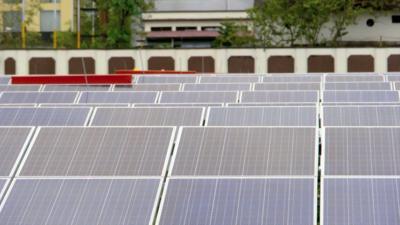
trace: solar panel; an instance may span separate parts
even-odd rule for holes
[[[400,91],[400,82],[395,82],[394,85],[395,90]]]
[[[322,220],[324,225],[363,225],[367,224],[372,225],[389,225],[400,224],[400,205],[399,198],[400,194],[399,189],[400,183],[400,179],[375,179],[370,178],[366,179],[324,179],[323,196],[323,216]]]
[[[0,92],[4,92],[5,91],[9,92],[16,91],[40,91],[38,90],[42,87],[39,85],[0,85]]]
[[[298,82],[309,83],[317,83],[322,81],[322,80],[321,76],[314,76],[316,75],[310,76],[304,76],[295,75],[291,76],[264,76],[262,80],[264,82],[295,82],[300,83]]]
[[[314,204],[315,194],[313,179],[169,179],[166,192],[157,225],[184,225],[188,224],[197,225],[203,224],[214,225],[229,225],[233,224],[248,225],[262,224],[275,225],[279,224],[292,225],[309,225],[316,224]]]
[[[117,85],[114,87],[114,91],[179,91],[180,89],[180,84],[135,84],[133,85]]]
[[[253,103],[258,102],[262,103],[271,102],[277,103],[286,102],[298,102],[304,103],[308,102],[313,103],[317,103],[319,100],[319,96],[317,91],[260,91],[248,92],[244,91],[246,92],[242,92],[241,102],[246,103]]]
[[[199,91],[201,92],[196,92],[192,91],[194,92],[162,92],[161,94],[160,103],[220,103],[237,102],[238,94],[238,92],[207,92]]]
[[[316,107],[292,107],[288,106],[280,107],[211,107],[208,114],[207,123],[208,126],[317,126],[317,111]]]
[[[147,76],[141,76],[137,77],[137,82],[135,83],[171,83],[196,83],[197,77],[198,76],[182,76],[184,75],[168,76],[163,75],[161,76],[153,75],[149,75]]]
[[[325,83],[325,90],[391,90],[391,86],[390,82],[339,82],[335,83]]]
[[[19,159],[27,144],[27,142],[31,135],[32,135],[33,129],[28,127],[20,128],[14,128],[9,127],[5,128],[0,128],[0,177],[12,176],[13,170],[15,170],[15,165]],[[0,186],[0,192],[1,190],[1,184]],[[1,200],[1,195],[0,198]]]
[[[305,76],[322,76],[325,74],[321,73],[266,73],[268,74],[263,74],[267,76],[278,77],[293,77],[298,76],[296,77]]]
[[[251,90],[251,84],[249,83],[206,83],[202,84],[184,84],[183,90],[186,91],[242,91],[247,90],[247,91]]]
[[[294,90],[292,91],[299,90],[312,90],[319,91],[321,86],[320,83],[284,83],[280,82],[282,83],[256,83],[254,88],[256,91],[269,90]]]
[[[323,102],[349,102],[353,103],[360,102],[378,102],[376,103],[385,102],[399,102],[399,96],[398,92],[394,91],[324,91],[323,94]]]
[[[184,127],[181,131],[173,166],[172,172],[172,176],[277,176],[316,175],[316,169],[315,160],[317,151],[316,146],[316,128],[279,128],[257,127]]]
[[[0,208],[1,210],[1,205],[4,193],[5,193],[8,180],[6,179],[4,179],[0,178]]]
[[[39,104],[38,108],[39,107],[128,107],[131,105],[127,103],[114,103],[116,104],[110,103],[99,103],[87,104],[81,103],[83,104]]]
[[[393,82],[400,82],[400,76],[387,76],[387,80]]]
[[[75,100],[77,96],[77,92],[3,92],[3,93],[0,97],[0,103],[3,104],[11,104],[32,103],[74,103]]]
[[[387,76],[400,76],[400,73],[398,72],[387,72],[389,73],[385,73],[382,75]]]
[[[45,85],[44,87],[44,91],[109,91],[111,87],[110,85]]]
[[[157,103],[155,104],[134,104],[134,107],[201,107],[218,106],[223,106],[223,103]]]
[[[204,108],[196,107],[168,107],[162,108],[163,107],[153,108],[143,108],[97,108],[94,117],[90,126],[198,126],[202,125],[203,121]]]
[[[101,103],[155,103],[155,102],[157,98],[158,92],[82,92],[82,94],[80,98],[79,99],[79,103],[87,103],[91,104],[96,103],[96,104]]]
[[[19,175],[22,176],[160,176],[166,172],[166,159],[172,146],[172,137],[175,129],[171,127],[132,127],[128,128],[102,127],[91,128],[77,127],[54,128],[41,128],[39,133],[34,142]]]
[[[269,103],[264,103],[260,102],[262,103],[227,103],[226,105],[230,107],[235,106],[240,107],[244,107],[244,106],[248,107],[255,106],[316,106],[317,103],[303,103],[289,102],[273,103],[275,102]]]
[[[139,225],[152,225],[155,209],[155,203],[158,197],[159,187],[160,180],[156,179],[17,179],[8,197],[5,202],[4,207],[0,213],[0,219],[2,225],[21,224],[37,225],[50,224],[54,225],[59,224],[79,224],[92,225],[105,224],[122,225],[126,224]]]
[[[87,124],[89,115],[91,109],[89,108],[78,107],[74,108],[64,108],[54,107],[44,108],[14,107],[7,108],[3,107],[0,107],[0,126],[83,126]]]
[[[328,106],[323,107],[323,118],[322,116],[324,126],[400,126],[400,106]]]
[[[334,103],[323,103],[320,105],[325,106],[395,106],[400,105],[400,102],[375,102],[371,103],[365,102],[358,102],[354,103],[350,102],[345,102],[341,103],[341,102],[336,103],[332,102]]]
[[[10,80],[10,78],[8,77],[0,77],[0,84],[9,84]]]
[[[325,77],[325,81],[328,82],[369,82],[380,81],[384,81],[384,77],[383,76],[373,75],[333,75],[328,75]]]
[[[204,76],[200,77],[200,83],[250,83],[259,82],[259,76],[252,76],[248,75],[242,76],[236,76],[238,75],[230,76],[218,75],[216,76]]]
[[[400,175],[400,152],[398,151],[400,144],[400,128],[326,128],[325,131],[325,175]]]
[[[380,74],[379,73],[369,72],[350,72],[346,73],[329,73],[326,75],[331,76],[380,76]]]

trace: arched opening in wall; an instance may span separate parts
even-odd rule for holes
[[[214,59],[210,56],[201,56],[197,57],[190,57],[188,61],[188,70],[191,71],[195,71],[199,73],[214,73],[215,71],[215,64]]]
[[[109,73],[111,74],[115,73],[116,70],[133,70],[135,66],[135,62],[133,58],[131,57],[111,57],[108,62]]]
[[[255,71],[255,62],[253,57],[249,56],[231,56],[228,60],[228,73],[254,73]]]
[[[16,73],[16,60],[15,62],[14,58],[7,58],[4,62],[4,71],[5,75],[15,75]]]
[[[268,59],[267,65],[268,67],[268,73],[294,73],[294,58],[291,56],[270,56]]]
[[[348,72],[374,72],[374,60],[373,56],[369,55],[351,55],[348,59]]]
[[[311,73],[333,73],[335,69],[334,68],[334,58],[330,55],[312,55],[308,57],[308,72]]]
[[[388,72],[400,72],[400,55],[390,55],[388,58],[387,64],[388,66]]]
[[[29,60],[29,74],[55,74],[55,61],[53,58],[47,57],[34,57]]]
[[[74,57],[69,59],[69,74],[95,74],[95,61],[93,58],[89,57]]]
[[[148,61],[148,69],[151,70],[175,70],[175,62],[173,58],[171,57],[151,57]]]

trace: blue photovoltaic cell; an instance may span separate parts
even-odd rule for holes
[[[395,91],[324,91],[323,96],[323,102],[350,102],[354,103],[359,102],[378,102],[376,103],[385,102],[399,102],[399,93]]]
[[[234,76],[230,76],[219,75],[215,76],[202,76],[200,79],[200,83],[252,83],[259,82],[259,77],[257,76],[249,76],[251,75],[241,76],[236,75]]]
[[[323,125],[326,126],[400,126],[400,106],[323,106]]]
[[[184,127],[175,150],[175,156],[173,168],[171,172],[172,176],[312,176],[316,174],[315,168],[316,148],[316,129],[312,127],[202,127]]]
[[[155,103],[153,104],[134,104],[134,107],[202,107],[219,106],[223,106],[223,103]]]
[[[379,178],[375,179],[371,178],[357,179],[346,178],[344,179],[324,179],[323,198],[323,225],[395,225],[400,224],[400,179],[387,179]]]
[[[0,213],[0,220],[2,225],[28,224],[31,225],[63,225],[67,224],[86,225],[97,225],[101,224],[108,225],[151,225],[153,221],[152,215],[154,210],[160,181],[156,179],[52,179],[17,179]]]
[[[3,92],[3,93],[0,97],[0,103],[3,104],[9,104],[30,103],[74,103],[76,97],[78,93],[76,92]]]
[[[325,81],[328,82],[369,82],[380,81],[384,81],[384,76],[374,75],[353,75],[349,74],[351,75],[328,75],[325,77]]]
[[[143,84],[123,85],[117,85],[114,87],[114,91],[179,91],[180,89],[180,84],[168,84],[164,83],[166,84]]]
[[[0,77],[0,84],[9,84],[10,78],[8,77]]]
[[[195,83],[197,79],[197,76],[185,76],[181,75],[173,76],[165,76],[167,75],[160,76],[154,75],[151,75],[147,76],[139,76],[136,83],[170,83],[168,84],[175,83]]]
[[[310,225],[315,224],[314,217],[314,179],[169,179],[164,202],[160,211],[160,216],[158,225],[230,225],[234,224],[247,225]]]
[[[79,100],[79,103],[155,103],[157,96],[157,92],[82,92],[82,94]]]
[[[379,175],[383,176],[400,175],[400,151],[398,151],[400,144],[400,128],[353,128],[348,127],[344,128],[326,128],[325,131],[325,175],[362,175],[366,176]]]
[[[306,83],[321,82],[322,79],[321,76],[301,76],[296,75],[292,76],[264,76],[263,78],[263,82],[285,82],[283,83],[289,82]]]
[[[186,91],[245,91],[245,90],[249,91],[251,88],[251,84],[249,83],[205,83],[201,84],[185,84],[183,90]]]
[[[272,102],[276,103],[285,102],[300,102],[304,103],[309,102],[315,103],[319,101],[318,91],[259,91],[247,92],[247,91],[242,93],[241,102],[246,103],[254,103],[256,102],[261,103]]]
[[[245,107],[235,107],[214,107],[210,108],[207,123],[208,126],[316,126],[317,120],[317,112],[316,107],[284,107]]]
[[[325,90],[391,90],[391,86],[390,82],[339,82],[335,83],[325,83]]]
[[[393,82],[400,82],[400,76],[387,76],[387,80]]]
[[[33,128],[26,127],[20,128],[10,127],[4,128],[0,127],[0,177],[5,177],[12,176],[13,169],[16,163],[19,156],[24,149],[23,148]],[[0,189],[1,192],[1,186]]]
[[[39,90],[41,86],[39,85],[0,85],[0,92],[4,92],[19,91],[39,91]]]
[[[188,92],[162,92],[161,95],[160,103],[230,103],[237,102],[237,92],[217,92],[192,91]]]
[[[110,90],[110,85],[45,85],[44,87],[44,91],[106,91]]]
[[[147,107],[139,108],[97,108],[92,121],[91,126],[200,126],[203,121],[203,108],[197,107],[159,107],[155,108]]]
[[[318,91],[322,88],[321,87],[320,83],[295,83],[291,82],[285,83],[282,82],[278,83],[273,83],[267,82],[269,83],[256,83],[254,89],[254,90],[259,91],[261,91],[266,90],[264,91],[273,90],[286,90],[290,91],[303,90],[313,90]]]
[[[19,176],[89,176],[93,177],[98,176],[162,176],[165,172],[165,166],[171,146],[171,139],[174,131],[172,127],[65,127],[42,127],[30,149]]]
[[[27,108],[23,107],[17,108],[0,108],[0,126],[84,126],[87,120],[88,115],[90,111],[90,108],[77,107],[75,108],[60,108],[56,107],[42,108]]]

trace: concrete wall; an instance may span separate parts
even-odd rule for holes
[[[374,59],[374,72],[388,72],[388,58],[392,55],[400,55],[400,48],[290,48],[286,49],[190,49],[162,50],[158,49],[150,50],[0,50],[0,75],[5,73],[5,60],[12,57],[16,62],[16,74],[29,74],[29,62],[32,57],[52,57],[55,61],[55,67],[56,74],[68,74],[68,62],[71,57],[92,57],[95,61],[95,71],[99,74],[108,74],[108,62],[111,57],[132,57],[135,61],[136,68],[141,69],[148,69],[148,61],[150,57],[171,56],[174,60],[176,70],[188,70],[188,61],[191,56],[211,56],[214,60],[216,73],[228,73],[228,59],[232,56],[250,56],[254,58],[255,64],[255,73],[265,73],[268,71],[267,64],[267,59],[271,56],[292,56],[294,60],[294,73],[306,73],[308,70],[308,57],[318,55],[331,55],[334,59],[334,67],[336,73],[343,73],[347,72],[348,66],[348,58],[353,55],[371,55]]]

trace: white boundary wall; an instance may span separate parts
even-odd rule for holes
[[[0,74],[4,74],[4,61],[9,57],[16,59],[16,74],[29,74],[29,60],[33,57],[51,57],[55,59],[56,63],[56,74],[68,74],[68,62],[71,57],[93,57],[96,63],[95,68],[97,74],[108,74],[108,60],[112,57],[116,57],[129,56],[134,58],[137,69],[148,69],[148,58],[156,56],[170,56],[174,58],[176,70],[188,70],[188,59],[193,56],[212,56],[215,61],[215,73],[227,73],[228,69],[228,59],[232,56],[252,56],[255,60],[255,73],[267,73],[267,60],[270,56],[289,55],[293,57],[295,62],[295,73],[307,73],[307,67],[308,57],[312,55],[330,55],[334,58],[335,70],[336,73],[343,73],[347,72],[347,60],[350,55],[370,55],[374,57],[375,61],[375,72],[387,72],[387,60],[390,55],[400,55],[400,48],[283,48],[279,49],[155,49],[139,50],[135,49],[127,50],[0,50]]]

